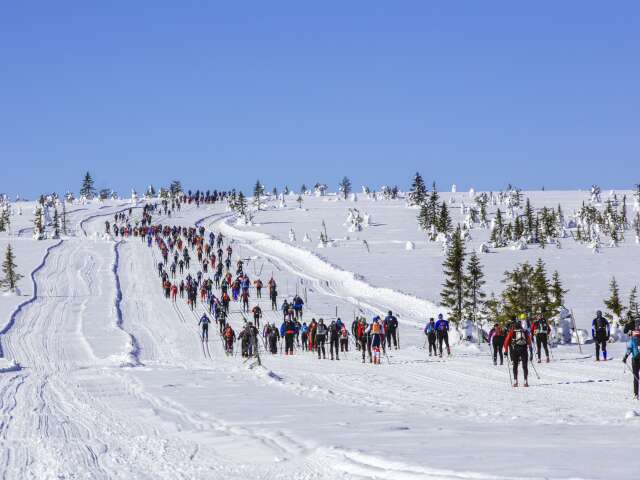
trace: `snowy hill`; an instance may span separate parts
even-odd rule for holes
[[[452,357],[429,357],[424,348],[424,321],[442,311],[438,306],[443,257],[441,242],[429,242],[418,228],[416,208],[407,208],[405,200],[373,200],[359,194],[356,202],[330,196],[304,196],[301,209],[293,195],[284,201],[267,200],[263,211],[256,212],[251,225],[237,225],[225,204],[184,206],[170,216],[154,212],[153,223],[205,227],[207,234],[221,232],[251,279],[275,277],[281,301],[297,293],[305,298],[304,319],[341,317],[349,326],[355,314],[374,315],[393,309],[400,321],[400,350],[389,349],[380,366],[364,363],[353,347],[337,361],[319,360],[315,353],[296,349],[294,356],[268,354],[261,346],[261,363],[226,354],[215,323],[208,343],[202,343],[197,322],[208,307],[200,301],[192,311],[180,296],[175,303],[164,296],[157,266],[162,254],[155,243],[148,246],[145,238],[104,236],[105,225],[118,211],[127,214],[132,202],[124,200],[68,207],[69,232],[58,240],[33,240],[33,203],[20,202],[21,216],[13,211],[11,233],[0,233],[0,253],[11,242],[21,274],[20,295],[0,295],[0,362],[0,470],[6,478],[394,479],[635,478],[628,446],[636,440],[640,426],[640,405],[631,399],[631,375],[620,362],[624,347],[621,341],[610,345],[611,362],[594,362],[593,345],[561,345],[552,349],[552,363],[534,364],[529,389],[512,389],[507,366],[494,366],[487,346],[452,339]],[[614,274],[624,295],[639,281],[640,247],[629,232],[626,241],[597,253],[568,237],[559,248],[534,245],[524,251],[498,247],[483,255],[488,291],[500,292],[502,273],[518,263],[542,258],[551,270],[560,271],[579,328],[589,329],[595,309],[600,309]],[[562,206],[567,220],[590,196],[584,192],[524,192],[536,208]],[[251,288],[251,305],[261,305],[264,322],[281,324],[283,314],[272,310],[266,292],[259,300]],[[459,206],[469,195],[445,193],[440,196],[450,206],[454,222],[465,222]],[[360,231],[345,224],[350,207],[368,215],[368,225]],[[467,248],[475,250],[489,241],[489,229],[473,228]],[[244,321],[240,303],[231,302],[229,322],[238,332]],[[141,221],[143,201],[133,204],[130,222]],[[195,260],[181,277],[200,270]],[[319,241],[326,228],[328,243]]]

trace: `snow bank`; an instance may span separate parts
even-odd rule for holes
[[[329,263],[314,253],[285,243],[264,233],[249,231],[241,231],[233,227],[226,220],[219,223],[219,229],[224,235],[249,243],[252,248],[266,256],[279,259],[284,263],[288,269],[316,283],[316,287],[320,290],[336,291],[342,296],[347,297],[351,303],[364,307],[379,314],[383,314],[390,309],[397,313],[401,322],[421,327],[425,318],[434,317],[442,311],[435,305],[428,301],[384,287],[375,287],[367,283],[359,276]]]

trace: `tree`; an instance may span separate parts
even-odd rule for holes
[[[486,312],[486,305],[484,300],[486,296],[482,289],[485,283],[481,263],[477,254],[473,252],[467,265],[466,274],[463,281],[464,289],[464,311],[465,317],[470,319],[480,328],[479,320],[481,315]]]
[[[170,191],[172,197],[176,197],[180,195],[183,191],[183,189],[180,181],[178,180],[173,180],[170,185],[169,187],[169,191]]]
[[[564,297],[568,290],[563,289],[563,285],[560,279],[558,271],[554,271],[552,278],[552,282],[550,287],[551,305],[552,311],[550,316],[555,316],[559,311],[560,307],[564,304]]]
[[[240,191],[237,196],[236,202],[235,203],[235,207],[238,214],[242,216],[245,216],[247,209],[247,203],[246,198],[244,195],[242,191]]]
[[[264,187],[260,182],[258,179],[255,185],[253,195],[254,197],[253,202],[257,209],[258,210],[260,210],[262,205],[261,198],[264,194]]]
[[[24,277],[17,272],[17,266],[15,263],[15,257],[10,243],[7,247],[5,255],[5,259],[2,265],[2,269],[4,277],[0,282],[0,286],[3,288],[7,288],[11,291],[15,291],[18,281]]]
[[[441,305],[449,308],[451,312],[450,319],[455,325],[459,325],[462,318],[464,303],[464,280],[465,276],[464,271],[465,252],[464,243],[462,239],[460,227],[458,227],[453,236],[452,242],[443,265],[443,272],[445,275],[445,280],[442,285],[441,298]]]
[[[427,196],[427,191],[426,186],[423,179],[418,171],[414,177],[412,185],[412,191],[408,194],[409,204],[416,206],[422,205],[425,201]]]
[[[101,189],[99,192],[99,196],[100,200],[104,200],[108,199],[111,195],[112,191],[110,189],[106,188],[105,189]]]
[[[84,177],[81,190],[80,191],[80,195],[88,199],[92,199],[95,195],[96,191],[94,187],[94,181],[91,176],[89,172],[87,171]]]
[[[604,300],[604,304],[609,311],[605,315],[609,320],[620,322],[623,312],[626,309],[622,305],[619,294],[619,288],[615,277],[613,277],[609,285],[610,290],[610,294],[609,298]]]
[[[531,277],[532,303],[531,313],[546,315],[551,306],[550,293],[550,287],[547,279],[546,266],[540,257],[536,263],[535,268]]]
[[[66,202],[62,202],[62,230],[65,235],[67,235],[67,226],[66,207]]]
[[[308,189],[306,185],[305,184],[301,184],[303,185],[300,188],[300,193],[301,195],[305,195],[307,193]]]
[[[637,287],[634,287],[631,291],[629,299],[629,305],[627,308],[627,322],[633,325],[640,321],[640,310],[637,295]]]
[[[420,208],[418,216],[418,222],[421,229],[429,233],[430,228],[433,223],[433,219],[431,216],[430,210],[427,204],[423,203]]]
[[[532,293],[532,280],[534,269],[528,262],[524,262],[516,267],[513,271],[505,271],[502,283],[507,284],[502,294],[502,299],[504,306],[503,311],[505,316],[510,319],[516,317],[521,314],[530,314],[533,310]]]
[[[351,182],[347,176],[343,177],[343,178],[339,184],[339,192],[344,196],[342,197],[346,200],[348,196],[351,191]]]
[[[438,232],[443,233],[447,233],[451,232],[453,228],[451,219],[446,202],[443,201],[440,209],[440,213],[437,219],[437,225],[436,225]]]
[[[54,234],[53,238],[55,238],[56,239],[60,237],[60,222],[58,213],[57,208],[54,209],[53,226],[54,230]]]

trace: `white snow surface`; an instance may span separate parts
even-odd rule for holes
[[[377,221],[359,233],[347,232],[343,224],[350,203],[329,201],[331,197],[305,197],[305,212],[291,206],[258,212],[252,226],[236,226],[224,206],[186,206],[169,220],[161,216],[158,221],[190,226],[199,221],[209,230],[222,231],[252,279],[276,277],[281,300],[298,292],[306,297],[305,319],[341,317],[349,325],[358,309],[369,317],[390,310],[399,315],[401,350],[391,350],[380,366],[362,363],[354,349],[333,362],[299,350],[292,356],[262,354],[262,366],[225,355],[214,324],[209,344],[201,343],[196,322],[205,309],[202,304],[192,313],[183,300],[174,304],[164,298],[156,271],[159,253],[135,237],[116,242],[103,239],[104,221],[132,203],[126,200],[69,208],[72,234],[60,240],[32,241],[31,215],[13,216],[12,235],[0,234],[0,254],[11,241],[21,273],[20,296],[0,294],[0,345],[0,474],[2,478],[279,479],[490,479],[541,478],[628,479],[637,477],[633,449],[640,427],[640,405],[631,399],[631,374],[621,367],[622,343],[610,345],[611,362],[594,362],[593,345],[554,347],[552,363],[535,365],[540,378],[531,372],[529,389],[510,387],[507,366],[493,366],[488,347],[452,340],[453,356],[435,360],[424,351],[424,319],[437,314],[443,256],[440,244],[426,242],[424,233],[417,230],[416,209],[407,209],[403,201],[372,201],[361,194],[357,204]],[[594,309],[601,308],[610,275],[616,274],[624,296],[637,279],[640,248],[630,239],[598,255],[566,238],[562,248],[494,249],[482,256],[489,288],[498,291],[503,270],[541,255],[551,271],[557,268],[570,291],[566,303],[575,310],[579,327],[589,329]],[[578,192],[528,192],[535,207],[563,205],[567,217],[589,194]],[[289,241],[290,228],[318,239],[324,219],[333,248],[318,249],[315,242]],[[252,291],[251,304],[260,303],[267,321],[281,323],[281,314],[271,311],[267,297],[257,302]],[[473,230],[469,252],[488,240],[488,231]],[[231,321],[237,332],[242,322],[239,304],[231,302]],[[442,199],[466,199],[468,194],[444,194]],[[31,212],[34,205],[21,202],[22,212]]]

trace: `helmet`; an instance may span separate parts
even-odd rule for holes
[[[324,322],[324,321],[321,317],[319,320],[319,323],[323,324]]]
[[[438,315],[438,319],[443,319],[443,314],[441,313],[439,314]]]
[[[519,320],[526,320],[527,318],[526,314],[525,313],[521,313],[523,314],[520,314],[519,318],[521,319]]]
[[[596,314],[598,317],[602,316],[602,311],[600,310],[599,309],[596,313]]]
[[[389,317],[390,316],[392,315],[392,311],[390,309],[388,312]]]

